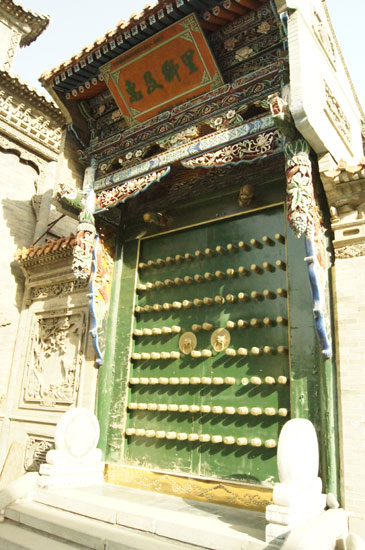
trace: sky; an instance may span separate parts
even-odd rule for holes
[[[44,0],[21,0],[24,7],[42,14],[47,14],[51,16],[51,22],[48,28],[34,43],[18,52],[13,69],[14,73],[31,85],[41,89],[38,80],[40,74],[58,65],[80,51],[86,46],[105,35],[107,31],[115,28],[118,22],[122,19],[128,20],[132,12],[140,12],[146,4],[148,0],[101,0]],[[362,43],[363,25],[365,18],[365,0],[327,0],[327,4],[335,31],[351,77],[360,102],[365,110],[365,73],[362,48],[358,45]]]

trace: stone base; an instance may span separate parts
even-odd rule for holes
[[[290,532],[291,528],[287,525],[281,525],[272,523],[268,523],[270,524],[266,525],[265,532],[265,540],[267,543],[271,543],[273,541],[277,539],[283,538]]]
[[[312,502],[312,507],[289,507],[273,504],[266,507],[266,520],[271,523],[290,526],[292,527],[309,520],[313,517],[322,513],[324,510],[326,503],[326,495],[321,495],[322,498],[316,503]]]
[[[41,465],[38,479],[38,486],[42,488],[52,488],[72,486],[73,487],[80,487],[99,484],[103,482],[104,476],[104,463],[100,462],[95,463],[85,464],[75,464],[59,465],[43,464]]]
[[[347,514],[343,509],[338,508],[336,509],[330,509],[307,522],[294,528],[287,537],[283,546],[283,550],[302,550],[306,549],[321,550],[330,550],[334,549],[339,550],[351,550],[346,541],[348,533],[348,529],[347,525],[348,521]],[[352,550],[358,550],[356,547]]]
[[[274,504],[267,506],[265,515],[266,519],[269,523],[266,527],[266,542],[270,542],[277,537],[282,537],[294,528],[307,522],[324,512],[326,504],[326,495],[318,495],[317,500],[313,499],[312,505],[309,507],[308,505],[287,507]]]

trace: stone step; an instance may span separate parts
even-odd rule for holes
[[[39,503],[110,524],[134,529],[210,550],[245,550],[261,550],[280,547],[282,543],[267,545],[265,541],[265,518],[263,513],[168,495],[108,484],[74,489],[69,488],[35,491],[34,500]]]
[[[70,550],[71,548],[79,550],[87,550],[85,546],[75,545],[66,540],[61,541],[32,530],[8,520],[6,520],[0,524],[0,549],[2,550]]]
[[[6,511],[6,521],[0,525],[0,550],[64,550],[68,549],[87,550],[147,550],[186,550],[192,546],[161,538],[153,534],[140,532],[120,526],[110,524],[33,502],[26,502],[10,506]]]
[[[27,531],[47,541],[50,537],[59,544],[64,545],[67,540],[68,548],[100,550],[184,550],[190,548],[205,550],[272,550],[280,548],[282,543],[267,545],[264,541],[265,521],[264,514],[251,511],[146,491],[107,484],[96,486],[79,488],[36,490],[33,502],[23,502],[10,506],[6,511],[6,522],[0,525],[0,541],[9,541],[1,532],[18,526],[20,533],[15,546],[5,546],[6,550],[40,549],[59,550],[56,546],[28,546]],[[25,539],[25,546],[18,545],[22,542],[21,533]]]

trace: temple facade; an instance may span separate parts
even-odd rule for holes
[[[56,174],[58,187],[52,199],[60,213],[78,221],[76,235],[52,238],[19,251],[16,260],[27,279],[20,326],[25,338],[19,341],[12,381],[13,395],[9,420],[33,427],[26,430],[26,467],[36,468],[52,446],[53,428],[63,412],[77,405],[96,411],[100,426],[99,448],[104,452],[106,482],[261,511],[272,502],[272,487],[277,480],[277,444],[282,427],[293,417],[312,421],[320,442],[320,474],[324,493],[333,493],[351,515],[352,524],[361,532],[365,499],[365,485],[361,473],[361,449],[353,444],[365,430],[361,412],[363,359],[361,349],[365,295],[352,281],[360,280],[364,254],[364,184],[365,172],[361,128],[364,115],[354,91],[324,1],[255,0],[158,1],[40,79],[67,119]]]

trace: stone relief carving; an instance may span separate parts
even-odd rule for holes
[[[4,119],[11,125],[15,125],[18,130],[21,130],[29,136],[40,141],[45,145],[55,151],[59,150],[62,132],[59,126],[52,124],[51,120],[35,112],[35,110],[18,101],[12,96],[7,94],[4,90],[0,90],[0,116]]]
[[[23,406],[30,407],[35,406],[43,408],[53,408],[57,407],[63,410],[76,402],[79,384],[80,370],[82,363],[82,353],[85,330],[85,316],[84,312],[58,314],[51,312],[46,316],[36,315],[33,324],[29,351],[26,366],[25,381],[23,389]]]
[[[323,49],[325,53],[332,65],[336,71],[336,63],[337,59],[336,50],[334,42],[332,38],[328,32],[319,14],[315,10],[314,17],[313,30]]]
[[[325,94],[325,112],[341,138],[347,146],[351,146],[352,142],[351,135],[351,127],[339,103],[333,94],[326,82],[324,82]]]
[[[365,220],[365,202],[363,202],[359,204],[349,203],[343,204],[339,206],[330,206],[331,225],[335,225],[339,223],[352,223],[355,225],[358,220]]]
[[[46,462],[46,456],[48,451],[54,448],[53,440],[39,437],[29,437],[27,441],[25,453],[24,465],[24,469],[29,472],[39,471],[40,465]]]
[[[21,34],[19,31],[13,30],[13,33],[11,37],[9,46],[8,50],[6,54],[6,58],[4,64],[4,68],[6,71],[10,70],[13,61],[21,38]]]
[[[365,256],[365,243],[359,243],[357,244],[352,245],[336,248],[335,251],[335,257],[338,259],[344,259]]]
[[[88,282],[84,280],[75,280],[46,286],[36,287],[31,288],[31,300],[42,299],[58,296],[68,295],[73,292],[82,289],[87,288]]]

